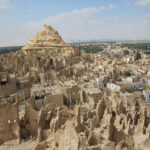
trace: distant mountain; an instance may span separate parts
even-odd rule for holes
[[[146,38],[147,37],[143,38],[137,38],[134,40],[141,40],[150,41],[150,37]]]
[[[78,41],[68,42],[69,43],[89,43],[102,42],[106,43],[105,42],[107,43],[108,42],[112,42],[127,43],[150,43],[150,39],[141,39],[143,38],[139,39],[136,40],[136,39],[131,40],[127,39],[119,39],[121,40],[117,39],[103,39],[95,40],[81,41],[83,40]]]

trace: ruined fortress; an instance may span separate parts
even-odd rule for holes
[[[22,49],[14,53],[9,53],[0,55],[0,150],[87,150],[150,150],[150,105],[143,103],[144,97],[138,96],[138,92],[133,92],[132,86],[128,84],[123,85],[118,82],[124,74],[127,64],[115,57],[112,60],[106,53],[96,54],[87,54],[79,49],[74,49],[63,41],[59,34],[50,26],[44,25],[44,28],[35,37],[31,38],[29,43],[25,45]]]

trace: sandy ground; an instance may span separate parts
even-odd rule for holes
[[[10,141],[5,143],[1,145],[0,146],[0,150],[31,150],[35,147],[36,143],[36,141],[34,140],[29,140],[25,142],[26,141],[22,141],[21,144],[17,144],[17,140],[12,140],[14,141]]]

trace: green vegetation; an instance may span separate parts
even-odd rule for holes
[[[123,74],[127,77],[131,76],[131,73],[128,71],[127,71]]]
[[[124,55],[129,55],[129,51],[127,50],[125,50],[124,53]]]
[[[135,60],[141,59],[141,55],[138,51],[135,56]]]
[[[122,48],[127,47],[131,49],[139,49],[146,50],[150,50],[150,43],[125,43],[121,44],[121,46]]]
[[[15,46],[11,47],[0,47],[0,54],[3,54],[11,52],[16,52],[16,51],[21,49],[23,47],[21,46]]]
[[[87,53],[97,53],[103,51],[103,48],[97,45],[79,45],[81,46],[77,45],[73,45],[74,48],[80,48],[80,50],[83,50]]]

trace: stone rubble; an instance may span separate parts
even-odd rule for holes
[[[136,67],[141,63],[132,61],[130,65],[122,60],[116,57],[111,58],[107,53],[95,54],[86,54],[78,49],[74,49],[69,45],[64,42],[57,32],[50,26],[44,25],[44,29],[39,32],[35,37],[31,38],[30,42],[24,46],[21,50],[14,53],[0,55],[0,138],[0,150],[4,150],[8,147],[13,150],[14,149],[19,150],[20,145],[22,150],[27,150],[31,149],[36,150],[150,150],[150,103],[146,99],[140,89],[135,91],[133,86],[143,86],[138,84],[122,81],[129,80],[123,76],[127,69],[131,70],[132,66]],[[17,140],[19,144],[12,144],[11,147],[6,144],[12,140]],[[149,72],[148,67],[141,62],[144,71]],[[25,143],[28,145],[31,141],[31,147],[24,147]],[[138,77],[140,78],[145,77],[148,81],[149,77],[145,75]],[[143,84],[145,89],[149,91],[147,84]],[[104,66],[98,68],[99,65]]]

